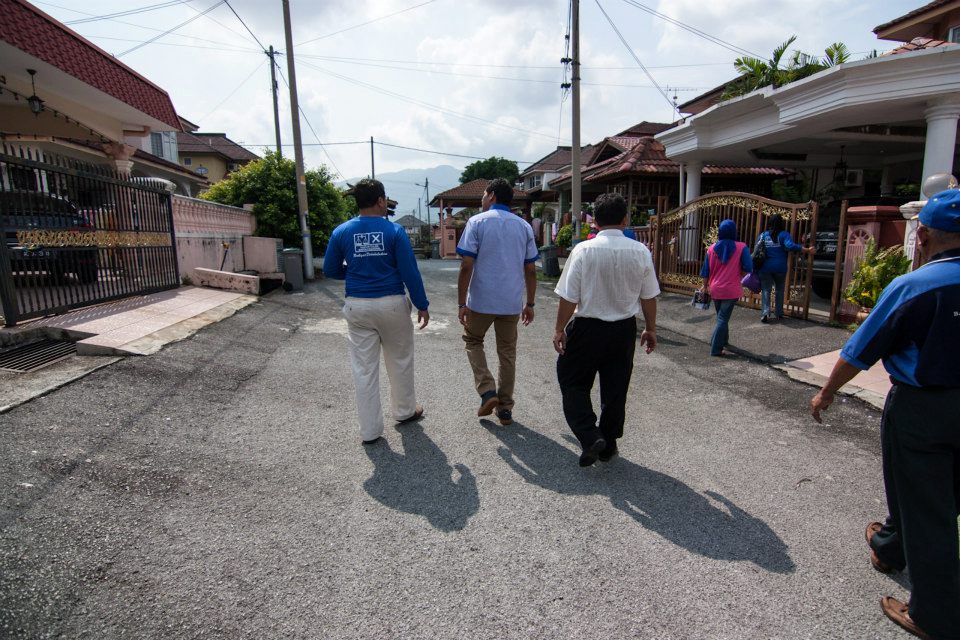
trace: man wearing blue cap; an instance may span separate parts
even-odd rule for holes
[[[883,468],[889,515],[886,524],[872,523],[866,529],[873,567],[884,573],[907,568],[913,588],[909,605],[887,596],[881,599],[882,610],[891,620],[918,637],[960,638],[960,568],[957,517],[960,512],[960,423],[956,417],[960,406],[960,190],[947,190],[932,197],[920,213],[916,240],[927,264],[894,280],[886,287],[870,315],[845,345],[827,382],[810,403],[814,420],[821,422],[820,412],[829,407],[838,389],[881,358],[893,384],[886,401],[881,424]]]

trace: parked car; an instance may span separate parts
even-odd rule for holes
[[[814,294],[823,298],[830,299],[832,295],[836,265],[837,250],[841,240],[839,236],[839,223],[841,202],[833,202],[823,207],[819,212],[818,227],[815,243],[816,250],[813,263],[813,280],[812,287]],[[907,198],[888,196],[852,198],[848,200],[848,207],[863,206],[899,206],[907,202]]]
[[[56,232],[68,231],[89,232],[94,230],[92,221],[66,198],[42,192],[30,191],[0,191],[0,222],[10,258],[11,271],[15,273],[30,273],[43,272],[60,282],[69,273],[74,274],[79,282],[86,284],[96,282],[98,277],[98,252],[96,247],[55,247],[21,242],[17,232],[40,230]]]

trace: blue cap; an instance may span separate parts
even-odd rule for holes
[[[960,232],[960,189],[952,189],[938,193],[931,198],[919,213],[919,222],[929,228],[952,232]]]

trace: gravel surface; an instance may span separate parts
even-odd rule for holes
[[[430,327],[417,334],[417,390],[427,415],[420,424],[387,427],[384,443],[361,447],[340,308],[342,284],[331,280],[310,284],[305,294],[274,293],[228,319],[150,357],[126,359],[0,416],[0,638],[891,638],[905,636],[879,612],[881,595],[906,596],[905,585],[870,569],[863,537],[865,524],[884,515],[877,412],[852,399],[829,410],[827,427],[816,427],[806,410],[812,390],[751,359],[711,359],[703,341],[663,328],[655,354],[637,353],[621,457],[583,470],[560,410],[551,338],[557,303],[549,287],[541,286],[534,325],[520,329],[516,424],[507,428],[475,417],[477,401],[456,321],[456,262],[420,262],[432,302]]]

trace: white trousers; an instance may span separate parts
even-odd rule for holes
[[[383,434],[384,424],[379,385],[380,359],[381,346],[391,391],[391,408],[394,419],[401,420],[413,415],[416,410],[414,383],[414,356],[413,323],[411,319],[412,306],[406,296],[396,295],[377,298],[348,297],[342,311],[348,325],[348,341],[356,393],[357,412],[362,440],[372,440]]]

